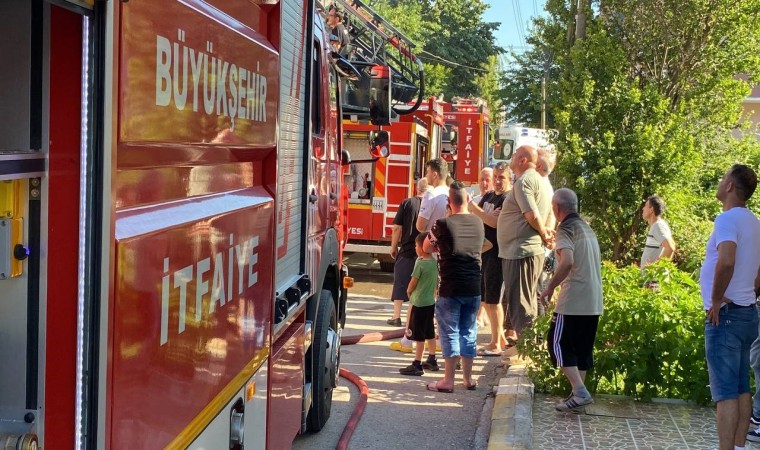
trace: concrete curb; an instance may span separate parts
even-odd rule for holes
[[[487,450],[532,450],[532,411],[534,388],[532,381],[527,377],[525,364],[515,364],[509,366],[506,376],[500,380],[499,385],[494,388],[495,399],[491,419],[490,437],[488,443]]]

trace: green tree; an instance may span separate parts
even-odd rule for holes
[[[498,67],[492,58],[504,51],[495,44],[494,32],[498,27],[498,23],[486,23],[481,19],[487,5],[481,0],[374,0],[367,4],[416,43],[415,53],[425,63],[426,93],[437,96],[442,94],[447,99],[457,96],[466,97],[474,96],[489,99],[498,99],[499,83],[498,77],[493,82],[490,78],[498,76]]]
[[[760,38],[760,27],[756,27],[760,0],[697,0],[685,3],[672,0],[608,0],[592,5],[584,38],[573,39],[573,2],[551,0],[547,1],[548,18],[537,22],[532,38],[535,48],[554,54],[555,94],[548,98],[559,134],[560,153],[556,179],[579,192],[582,213],[590,216],[606,257],[623,264],[638,258],[647,224],[641,218],[642,201],[651,194],[663,195],[670,207],[666,216],[671,222],[678,247],[677,260],[688,270],[696,269],[718,205],[714,198],[716,181],[733,161],[757,163],[760,152],[756,141],[735,139],[731,134],[740,123],[741,103],[760,68],[757,50]],[[525,58],[517,71],[526,76],[535,70],[535,58]],[[524,104],[523,117],[530,117],[532,101]],[[748,80],[736,76],[741,73],[751,74]],[[506,100],[514,104],[515,93]],[[526,91],[534,98],[536,89]]]

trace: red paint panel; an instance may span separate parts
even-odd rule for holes
[[[45,376],[44,417],[45,430],[44,441],[47,448],[70,448],[74,444],[75,380],[76,369],[77,277],[79,230],[79,191],[81,113],[82,16],[51,5],[50,28],[50,106],[49,187],[48,240],[52,245],[47,246],[48,271],[46,308],[48,319],[45,326]]]
[[[257,187],[220,195],[116,212],[116,252],[115,297],[109,309],[112,315],[112,353],[110,408],[112,421],[111,448],[160,448],[169,443],[232,381],[261,350],[270,346],[270,329],[273,298],[273,244],[274,226],[273,201],[263,188]]]
[[[391,238],[390,230],[389,228],[385,234],[385,239],[383,236],[383,232],[385,225],[385,214],[381,213],[373,213],[372,216],[372,228],[371,239],[375,241],[386,241],[390,242]]]
[[[277,342],[271,362],[271,369],[269,373],[270,391],[269,412],[267,422],[267,449],[284,449],[291,448],[293,439],[300,430],[300,423],[302,407],[302,393],[304,378],[304,339],[303,316],[301,316]]]
[[[366,240],[371,239],[371,219],[372,213],[371,209],[363,206],[360,208],[349,205],[348,222],[348,234],[349,242],[356,240]]]
[[[276,142],[279,89],[278,55],[266,36],[200,0],[137,1],[121,3],[121,49],[119,61],[119,153],[117,163],[119,167],[138,167],[188,162],[222,162],[231,158],[225,149],[245,147],[272,148]],[[258,23],[267,23],[263,9],[248,3],[251,19]],[[236,12],[245,8],[245,1],[233,5]]]

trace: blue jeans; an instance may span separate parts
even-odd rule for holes
[[[753,367],[756,386],[756,390],[753,399],[753,405],[752,412],[756,417],[760,417],[760,335],[752,344],[750,350],[750,366]],[[760,308],[756,308],[759,318],[760,316]]]
[[[719,310],[719,324],[716,326],[706,320],[705,325],[705,349],[709,375],[711,395],[715,402],[730,399],[736,399],[742,394],[749,392],[749,373],[750,346],[758,336],[758,316],[755,306],[740,308],[736,308],[728,304]]]
[[[477,330],[476,319],[482,296],[453,296],[451,297],[439,297],[436,302],[435,313],[438,325],[438,332],[441,344],[443,358],[461,357],[475,358],[477,349]]]

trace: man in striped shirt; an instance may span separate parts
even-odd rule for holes
[[[642,216],[648,223],[650,227],[648,230],[646,244],[640,262],[640,267],[642,270],[648,265],[662,258],[670,259],[675,251],[675,245],[670,228],[666,221],[661,218],[665,210],[665,202],[661,197],[654,195],[647,198],[642,210]]]

